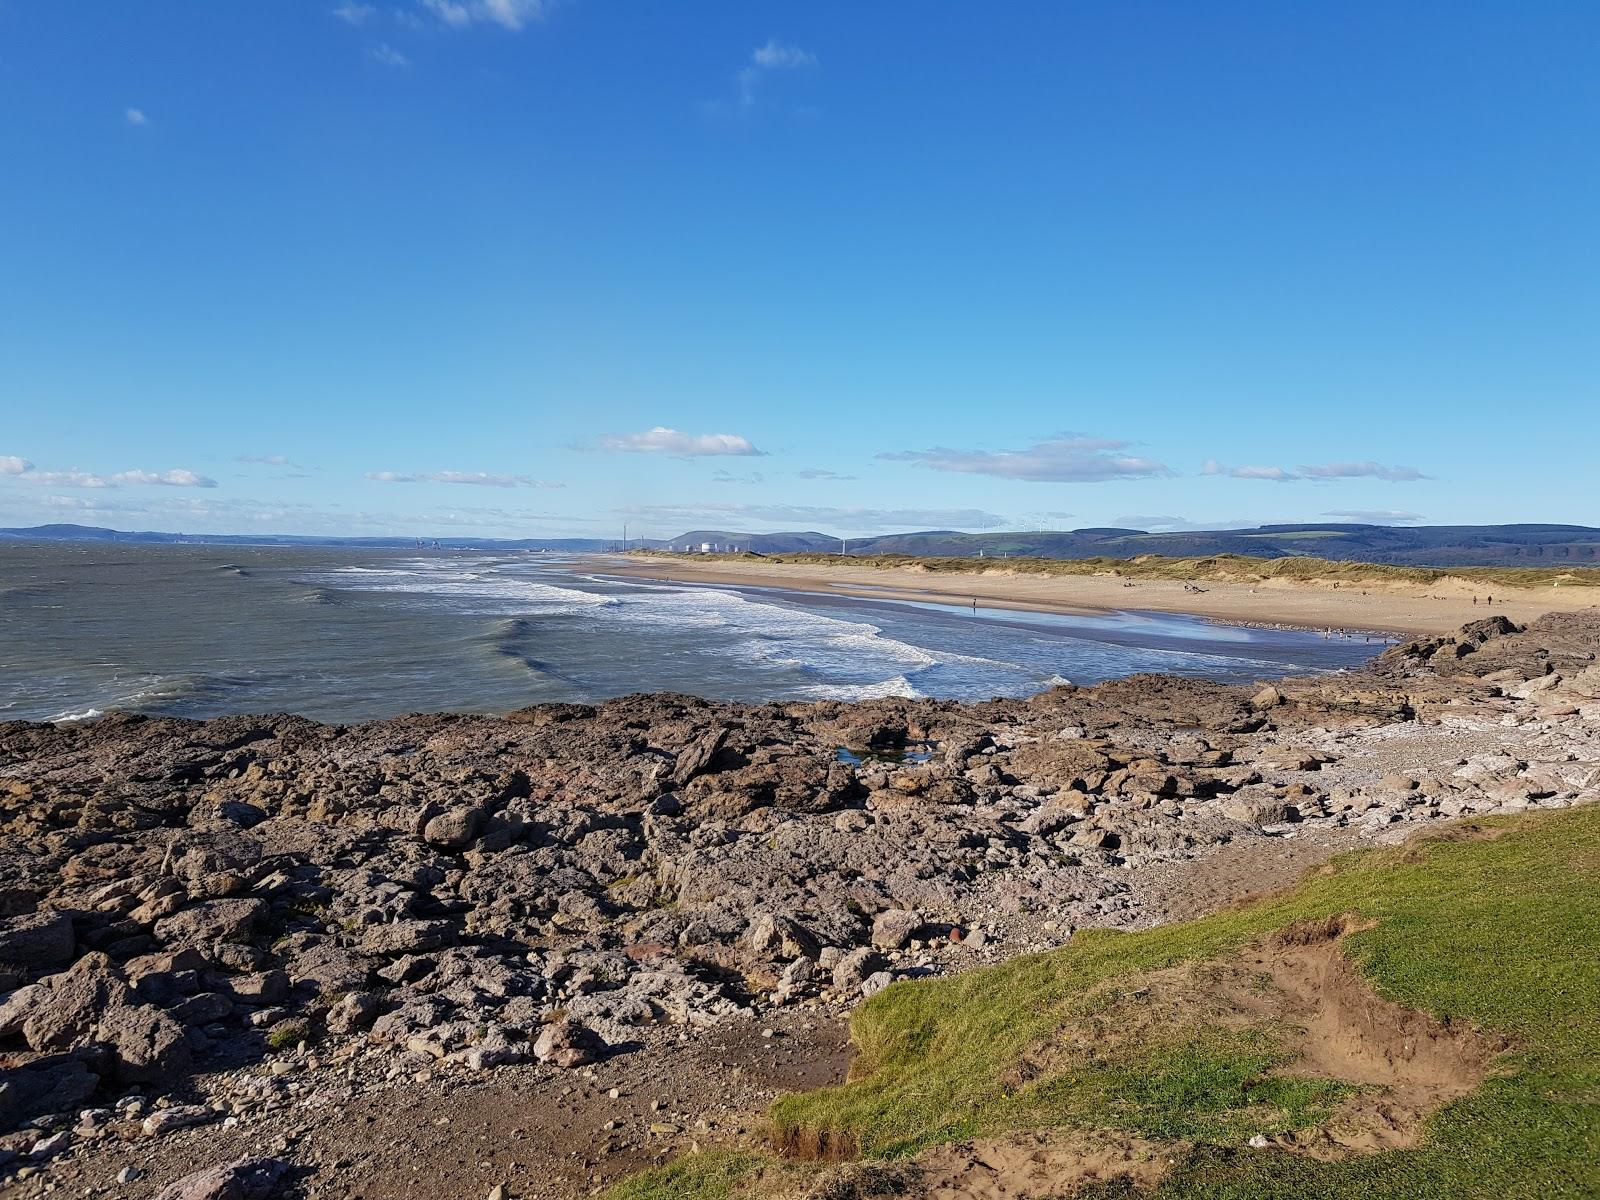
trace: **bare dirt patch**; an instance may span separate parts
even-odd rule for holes
[[[1121,1134],[1052,1131],[1015,1134],[930,1149],[914,1160],[921,1174],[915,1194],[928,1200],[1000,1200],[1006,1198],[1061,1196],[1091,1184],[1125,1180],[1144,1188],[1153,1187],[1171,1166],[1173,1147]]]
[[[1329,1078],[1357,1085],[1358,1089],[1329,1121],[1316,1129],[1275,1139],[1282,1146],[1323,1159],[1415,1146],[1425,1118],[1440,1106],[1474,1091],[1486,1076],[1493,1058],[1507,1046],[1466,1025],[1445,1023],[1379,996],[1343,951],[1341,941],[1357,927],[1345,918],[1289,928],[1243,959],[1244,968],[1267,975],[1276,1017],[1292,1029],[1288,1043],[1298,1054],[1288,1073]]]

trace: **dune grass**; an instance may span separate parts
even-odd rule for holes
[[[1326,559],[1308,556],[1265,558],[1234,554],[1191,557],[1138,556],[1131,558],[1096,557],[1077,559],[1034,557],[928,557],[902,554],[844,555],[810,552],[714,555],[709,561],[793,564],[814,566],[912,570],[948,574],[999,572],[1060,577],[1110,575],[1131,579],[1260,582],[1276,579],[1331,582],[1432,584],[1450,578],[1503,587],[1600,586],[1600,567],[1482,567],[1430,568]],[[653,550],[634,552],[647,557],[666,557],[706,561],[706,555]]]
[[[1181,1144],[1175,1166],[1154,1195],[1161,1200],[1273,1198],[1600,1197],[1600,806],[1486,822],[1490,836],[1357,853],[1286,894],[1202,919],[1133,934],[1083,932],[1061,949],[945,980],[896,984],[858,1008],[851,1025],[859,1055],[852,1083],[779,1099],[770,1115],[779,1138],[807,1129],[849,1139],[868,1158],[902,1158],[932,1144],[1025,1128],[1116,1129]],[[1346,938],[1345,949],[1382,994],[1401,1003],[1503,1035],[1514,1046],[1479,1090],[1434,1114],[1418,1147],[1332,1162],[1244,1147],[1250,1132],[1289,1129],[1317,1121],[1340,1092],[1336,1082],[1280,1077],[1274,1045],[1262,1035],[1175,1028],[1172,1041],[1137,1043],[1121,1052],[1070,1058],[1061,1070],[1018,1084],[1015,1065],[1122,984],[1132,989],[1146,972],[1218,959],[1287,924],[1349,913],[1374,923]],[[639,1177],[616,1200],[734,1196],[762,1167],[747,1160],[721,1173],[721,1193],[670,1175]],[[1118,1184],[1094,1194],[1121,1195]]]

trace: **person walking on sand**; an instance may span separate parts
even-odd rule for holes
[[[971,606],[973,611],[976,612],[978,605],[978,601],[976,597],[973,597]]]

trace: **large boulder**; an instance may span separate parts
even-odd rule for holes
[[[93,1041],[96,1028],[106,1012],[131,1004],[132,994],[105,954],[91,953],[78,960],[68,971],[41,980],[41,990],[31,996],[22,1030],[28,1045],[37,1052],[63,1051]]]
[[[109,1046],[114,1057],[117,1081],[123,1085],[153,1084],[164,1085],[173,1082],[188,1072],[192,1065],[191,1052],[182,1026],[161,1010],[148,1005],[129,1005],[112,1009],[103,1016],[96,1029],[96,1040]]]
[[[155,926],[156,937],[167,944],[191,946],[208,946],[220,943],[245,943],[251,938],[257,921],[266,911],[265,902],[255,899],[220,899],[207,901],[184,909],[158,921]]]
[[[463,807],[450,810],[430,819],[423,828],[423,838],[429,844],[437,848],[447,850],[461,850],[470,844],[477,835],[482,819],[480,811],[474,808]]]
[[[41,1115],[74,1110],[87,1101],[101,1082],[79,1057],[71,1054],[56,1054],[41,1057],[15,1067],[0,1070],[0,1130],[7,1129]]]
[[[75,935],[70,917],[61,912],[43,912],[0,919],[0,973],[28,974],[65,966],[71,962],[75,949]]]

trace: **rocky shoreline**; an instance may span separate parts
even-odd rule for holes
[[[77,725],[0,724],[0,1188],[145,1197],[446,1194],[486,1178],[460,1163],[411,1171],[417,1190],[364,1190],[356,1159],[316,1140],[329,1118],[401,1098],[433,1122],[501,1076],[536,1104],[614,1106],[608,1127],[573,1131],[570,1170],[530,1152],[487,1169],[546,1196],[581,1194],[616,1171],[700,1139],[738,1139],[744,1110],[803,1076],[756,1068],[837,1031],[839,1014],[896,979],[947,973],[1058,943],[1083,926],[1140,927],[1283,882],[1281,866],[1454,818],[1584,802],[1600,794],[1600,610],[1549,614],[1524,629],[1498,617],[1386,651],[1365,670],[1242,688],[1156,675],[979,704],[897,700],[739,705],[673,695],[630,696],[596,706],[544,705],[499,718],[429,715],[338,728],[283,715],[196,722],[116,716]],[[745,1061],[670,1087],[655,1078],[715,1043]]]

